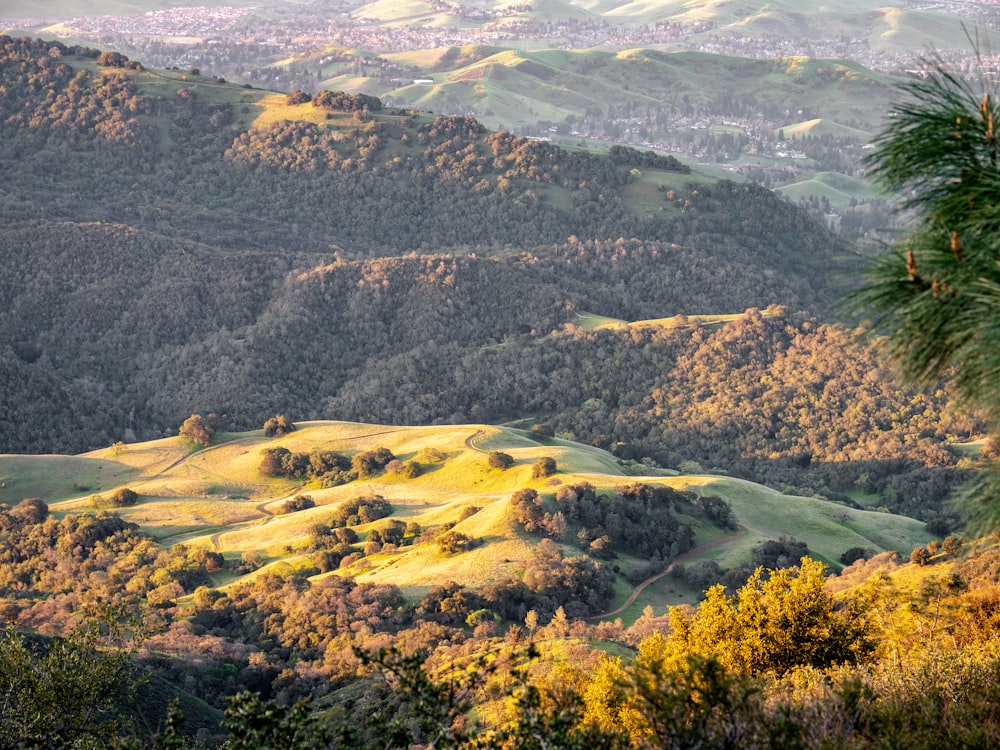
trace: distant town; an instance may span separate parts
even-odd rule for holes
[[[249,61],[274,61],[330,47],[385,53],[475,44],[506,44],[543,40],[548,48],[569,49],[654,47],[681,48],[752,58],[799,56],[849,59],[875,70],[896,72],[914,68],[925,51],[895,52],[872,48],[867,39],[778,39],[770,37],[714,35],[712,21],[647,25],[612,24],[606,20],[563,19],[555,23],[532,18],[530,3],[514,4],[498,9],[462,5],[446,0],[434,0],[427,9],[455,17],[451,25],[406,26],[393,19],[378,19],[378,8],[353,2],[325,3],[322,8],[289,4],[268,7],[266,21],[255,6],[229,7],[181,7],[131,15],[83,16],[59,20],[58,28],[64,33],[89,42],[141,52],[143,61],[152,66],[198,66],[217,75],[237,76],[251,71],[239,69]],[[1000,15],[995,11],[1000,0],[947,0],[910,3],[913,9],[944,13],[968,19],[971,28],[1000,28]],[[975,60],[971,49],[936,50],[951,63],[971,65]],[[25,27],[25,19],[0,19],[0,27]],[[39,26],[52,19],[36,19]]]

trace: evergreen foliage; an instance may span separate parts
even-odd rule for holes
[[[112,708],[123,700],[139,676],[129,664],[130,652],[127,648],[107,647],[114,640],[100,636],[99,624],[76,630],[67,638],[30,638],[11,629],[0,631],[0,746],[34,748],[111,746],[126,730]]]
[[[928,75],[907,85],[905,98],[893,107],[891,124],[877,139],[868,164],[884,188],[905,195],[905,207],[914,212],[919,223],[897,249],[875,262],[866,285],[854,298],[862,312],[875,316],[875,331],[886,334],[889,350],[906,379],[924,385],[931,385],[948,373],[966,406],[985,415],[994,431],[1000,426],[1000,326],[996,325],[1000,308],[1000,269],[996,262],[1000,249],[997,231],[997,212],[1000,205],[1000,149],[996,129],[1000,115],[1000,96],[984,70],[976,83],[949,70],[941,60],[935,60]],[[994,470],[983,475],[983,485],[978,491],[978,521],[992,527],[1000,524],[999,479]]]

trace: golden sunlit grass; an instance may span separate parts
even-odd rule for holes
[[[315,106],[310,102],[299,104],[287,104],[287,94],[281,93],[268,93],[260,98],[257,103],[263,108],[251,125],[256,128],[262,128],[277,123],[286,121],[333,125],[345,125],[356,124],[352,114],[338,114],[331,118],[327,118],[328,110],[322,107]]]
[[[587,330],[598,330],[608,328],[620,328],[628,326],[637,327],[645,327],[676,328],[687,327],[697,324],[710,327],[717,326],[745,318],[746,311],[732,313],[679,315],[668,317],[627,322],[623,320],[598,315],[586,312],[578,313],[575,323],[578,327]],[[759,311],[760,315],[766,317],[773,315],[773,310],[764,309]]]
[[[521,429],[482,425],[414,427],[335,422],[305,422],[289,435],[267,439],[261,431],[223,435],[220,443],[198,451],[180,437],[115,447],[80,456],[0,456],[3,502],[14,503],[23,497],[40,496],[58,513],[96,511],[90,495],[128,486],[140,494],[139,504],[115,511],[169,546],[179,542],[220,552],[233,561],[249,550],[259,552],[277,573],[309,567],[308,544],[316,523],[327,524],[340,503],[376,493],[392,503],[392,517],[430,530],[457,521],[454,530],[479,540],[475,549],[456,555],[444,555],[435,542],[404,546],[366,557],[333,574],[356,576],[358,580],[399,585],[409,598],[418,598],[430,588],[451,580],[472,587],[521,572],[538,539],[521,532],[511,521],[509,498],[519,488],[532,487],[548,499],[563,485],[589,481],[599,492],[613,492],[617,486],[638,481],[720,496],[729,502],[746,533],[700,555],[727,568],[748,562],[754,544],[786,534],[806,543],[813,556],[835,566],[841,553],[850,547],[907,552],[930,539],[921,522],[893,515],[852,509],[822,499],[791,497],[747,481],[717,476],[627,476],[615,458],[603,450],[557,438],[540,442]],[[351,455],[385,446],[399,459],[419,462],[423,472],[412,480],[391,473],[326,489],[303,481],[264,477],[258,470],[264,449],[282,446],[294,452],[329,450]],[[648,603],[656,607],[697,600],[697,594],[670,575],[644,591],[622,617],[634,620]],[[532,478],[532,466],[541,456],[554,458],[559,471],[550,478]],[[688,516],[700,545],[726,533]],[[513,456],[516,465],[504,471],[489,467],[486,455],[494,449]],[[283,503],[297,494],[309,494],[316,507],[283,514]],[[624,572],[647,564],[624,554],[615,561]],[[369,531],[388,523],[386,518],[356,527],[362,545]],[[623,602],[633,588],[619,577],[614,601]],[[464,510],[474,506],[480,509],[459,522]],[[563,546],[567,554],[578,554],[568,540]],[[216,582],[237,580],[229,574]]]

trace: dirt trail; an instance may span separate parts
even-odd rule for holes
[[[700,545],[680,555],[673,561],[663,571],[648,578],[636,586],[624,603],[615,609],[605,613],[584,618],[586,620],[597,620],[610,618],[619,615],[632,605],[643,590],[649,585],[671,573],[675,566],[698,554],[731,541],[743,535],[748,531],[745,527],[740,527],[739,531],[734,534]]]
[[[465,439],[465,444],[468,449],[481,453],[485,453],[487,452],[475,445],[474,441],[481,436],[485,434],[485,430],[479,429],[474,433]]]
[[[156,474],[148,478],[153,479],[157,478],[181,464],[193,458],[202,456],[206,453],[235,444],[241,444],[251,445],[260,441],[258,438],[244,438],[238,437],[232,439],[198,449],[182,456],[167,466],[159,470]]]

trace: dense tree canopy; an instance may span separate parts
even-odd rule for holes
[[[650,658],[682,661],[692,654],[715,657],[729,669],[747,674],[784,673],[797,666],[825,667],[840,663],[856,663],[873,656],[875,643],[872,628],[860,603],[857,607],[838,608],[832,595],[824,589],[825,579],[823,563],[803,558],[799,567],[775,571],[765,580],[760,567],[734,597],[727,597],[721,584],[706,591],[707,597],[693,616],[687,617],[678,609],[673,613],[671,635],[662,643],[662,651],[654,657],[650,646]]]

